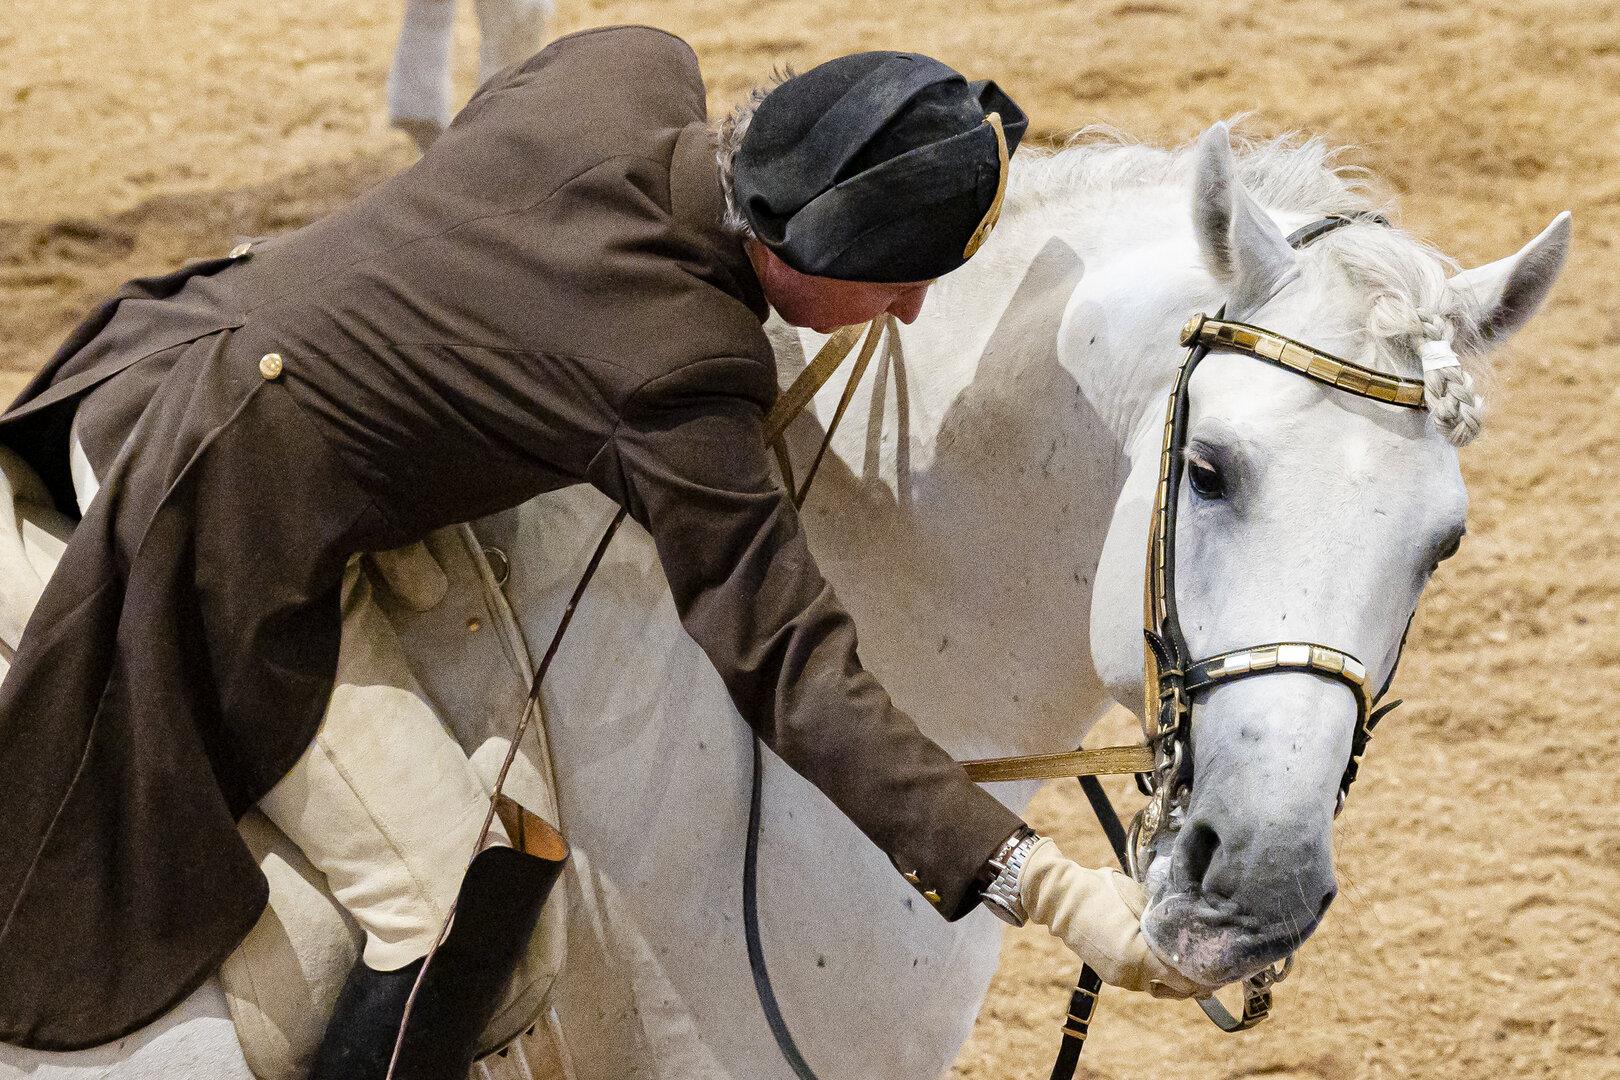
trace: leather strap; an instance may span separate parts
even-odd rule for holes
[[[1019,756],[965,761],[961,763],[971,780],[978,782],[1055,779],[1059,778],[1133,774],[1151,771],[1154,763],[1153,751],[1148,746],[1128,745],[1041,755]]]
[[[1181,340],[1184,346],[1201,345],[1209,349],[1240,352],[1350,393],[1409,409],[1422,410],[1426,409],[1424,381],[1386,374],[1343,359],[1251,324],[1206,317],[1201,314],[1193,317],[1184,327]]]
[[[1184,673],[1183,684],[1187,694],[1192,696],[1220,683],[1277,671],[1298,670],[1326,676],[1345,683],[1355,695],[1358,712],[1358,726],[1366,723],[1371,711],[1371,696],[1366,686],[1366,668],[1354,655],[1331,647],[1305,642],[1280,642],[1232,651],[1207,658],[1189,666]]]
[[[1366,222],[1388,227],[1390,223],[1383,215],[1371,212],[1363,212],[1354,214],[1336,214],[1328,215],[1295,231],[1287,237],[1288,244],[1296,250],[1307,246],[1322,236],[1344,226],[1361,222]]]
[[[986,116],[985,122],[993,127],[998,153],[998,182],[991,204],[964,248],[963,259],[971,258],[984,243],[999,220],[1007,186],[1009,173],[1009,151],[1001,115],[993,111]]]
[[[844,327],[834,333],[779,398],[765,419],[764,436],[776,455],[786,488],[797,507],[803,505],[822,459],[866,369],[884,329],[894,332],[893,316],[883,316],[864,326]],[[758,855],[761,832],[763,774],[762,741],[756,733],[751,741],[751,786],[743,872],[743,897],[745,942],[757,999],[780,1054],[798,1080],[819,1080],[799,1048],[787,1023],[774,990],[762,944],[758,910]],[[854,348],[864,329],[865,340],[802,486],[795,487],[793,470],[783,437],[786,428],[828,380]]]
[[[764,420],[764,438],[776,457],[785,486],[797,505],[801,505],[820,462],[881,332],[883,322],[879,319],[864,325],[842,327],[829,336],[815,356],[777,399]],[[864,330],[866,343],[832,421],[828,426],[809,474],[802,488],[797,485],[791,460],[783,437],[786,429],[830,378],[860,340]]]
[[[763,948],[758,913],[757,867],[762,811],[762,787],[763,779],[762,742],[757,735],[752,739],[751,788],[743,873],[743,895],[745,942],[757,999],[781,1056],[799,1080],[819,1080],[806,1060],[784,1018],[772,984]]]
[[[813,458],[802,485],[793,493],[796,506],[801,508],[808,496],[812,483],[834,435],[875,352],[885,327],[893,334],[893,316],[886,316],[870,323],[846,384]],[[787,461],[785,442],[780,433],[772,439],[779,461]],[[819,362],[833,342],[828,341],[816,358]],[[791,490],[791,477],[784,473],[784,479],[789,481]]]

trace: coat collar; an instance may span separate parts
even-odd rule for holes
[[[706,121],[700,120],[684,127],[678,135],[672,160],[670,181],[672,214],[687,233],[700,243],[709,257],[707,269],[713,276],[714,284],[744,303],[762,323],[769,315],[769,306],[740,236],[724,226],[725,205],[713,140]]]

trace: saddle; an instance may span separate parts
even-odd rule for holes
[[[399,641],[399,678],[389,683],[404,687],[414,677],[491,792],[509,744],[506,723],[524,707],[532,670],[525,640],[501,589],[506,559],[465,525],[443,529],[412,549],[365,558],[350,586],[367,588],[371,602],[345,605],[344,635],[385,633]],[[269,902],[259,921],[217,972],[246,1061],[258,1080],[300,1080],[307,1075],[334,1003],[363,946],[363,933],[295,844],[263,814],[253,809],[240,820],[239,831],[269,882]],[[0,678],[5,674],[27,618],[64,550],[72,522],[55,510],[43,484],[20,457],[0,446]],[[528,1072],[536,1076],[566,1076],[565,1053],[547,998],[565,958],[566,888],[558,888],[540,914],[538,926],[478,1046],[483,1055],[519,1042]],[[544,724],[529,727],[498,804],[504,827],[517,845],[525,835],[549,833],[560,821]],[[503,525],[498,517],[480,525],[498,535]]]

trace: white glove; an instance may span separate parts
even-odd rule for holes
[[[1193,982],[1162,961],[1151,949],[1141,931],[1141,916],[1146,904],[1146,893],[1136,881],[1114,870],[1085,868],[1064,856],[1050,838],[1041,838],[1030,850],[1019,878],[1020,899],[1031,920],[1042,924],[1063,941],[1108,984],[1165,998],[1204,997],[1213,990]]]

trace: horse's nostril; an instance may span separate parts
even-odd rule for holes
[[[1187,826],[1177,846],[1177,860],[1182,878],[1189,887],[1203,890],[1209,887],[1208,875],[1220,842],[1219,834],[1205,821],[1195,821]]]
[[[1337,889],[1334,887],[1327,890],[1323,896],[1318,912],[1318,920],[1320,921],[1325,915],[1328,908],[1336,897]]]

